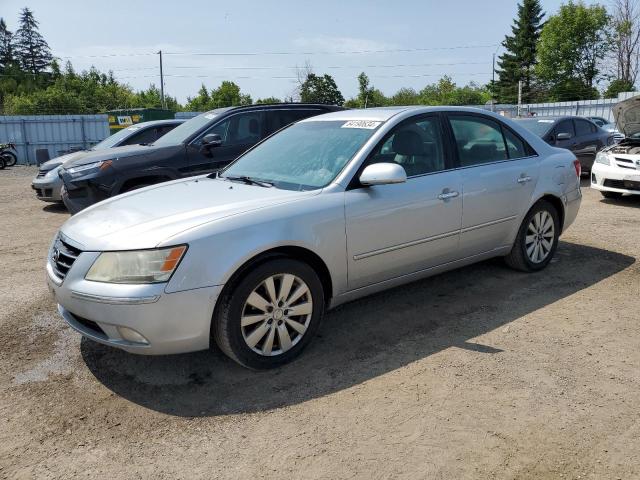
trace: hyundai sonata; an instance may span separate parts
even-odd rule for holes
[[[214,343],[234,360],[250,368],[270,368],[291,360],[312,340],[326,309],[365,295],[488,258],[502,256],[510,266],[529,273],[543,269],[553,257],[560,234],[574,221],[581,201],[579,160],[568,150],[555,148],[512,121],[481,110],[461,108],[398,107],[385,109],[339,111],[299,121],[266,139],[220,172],[144,188],[94,205],[68,220],[53,239],[47,262],[48,281],[59,305],[59,311],[70,326],[92,340],[136,353],[165,354],[205,349]]]

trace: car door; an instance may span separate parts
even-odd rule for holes
[[[596,154],[602,146],[597,127],[589,121],[581,119],[574,119],[574,124],[576,135],[576,144],[572,150],[576,155],[582,166],[585,171],[591,168],[595,159]]]
[[[388,162],[400,164],[407,173],[407,183],[364,187],[357,182],[358,173],[345,193],[345,209],[347,240],[348,283],[350,289],[355,289],[426,269],[456,259],[462,210],[460,173],[454,169],[449,146],[442,127],[442,118],[438,115],[427,115],[412,118],[401,123],[385,136],[364,163],[359,172],[372,163]]]
[[[568,149],[574,152],[576,145],[576,134],[574,125],[572,119],[566,119],[559,122],[555,127],[551,135],[549,143],[556,147]],[[564,134],[568,138],[557,138],[559,135],[563,137]]]
[[[264,130],[263,112],[259,110],[240,112],[228,116],[217,122],[200,134],[187,145],[187,152],[190,171],[192,175],[217,171],[228,164],[262,139]],[[218,134],[223,142],[217,147],[207,147],[201,140],[208,134]]]
[[[462,184],[463,212],[460,239],[460,253],[463,258],[485,253],[500,247],[506,246],[530,202],[539,174],[540,168],[538,158],[533,149],[511,129],[497,120],[481,114],[454,113],[448,115],[450,128],[455,141]]]

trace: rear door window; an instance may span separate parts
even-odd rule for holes
[[[316,115],[322,112],[320,110],[302,109],[294,109],[290,110],[269,110],[265,112],[266,118],[266,128],[265,137],[296,121]]]
[[[135,133],[120,145],[127,145],[146,144],[153,143],[157,138],[156,132],[156,128],[147,128]]]
[[[559,122],[555,129],[556,136],[557,135],[561,133],[568,133],[572,136],[570,137],[575,137],[575,132],[572,120],[566,120]]]
[[[595,131],[594,125],[587,121],[583,120],[576,119],[574,120],[575,124],[576,134],[578,136],[582,136],[589,135]]]
[[[490,119],[473,115],[453,115],[449,117],[457,149],[460,166],[466,167],[499,161],[508,159],[508,153],[500,124]]]

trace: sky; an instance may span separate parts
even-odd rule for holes
[[[460,86],[472,81],[482,84],[491,79],[493,53],[502,53],[501,42],[510,29],[516,10],[517,0],[384,0],[324,0],[317,2],[282,0],[187,1],[141,0],[114,2],[83,0],[2,0],[1,14],[12,31],[16,31],[19,12],[25,5],[33,10],[41,31],[56,57],[71,61],[78,71],[93,65],[104,71],[112,70],[117,78],[136,89],[146,88],[151,82],[159,86],[159,50],[163,51],[165,91],[182,102],[196,94],[202,84],[214,89],[222,80],[232,80],[255,99],[273,96],[284,99],[295,90],[297,71],[310,64],[316,74],[332,74],[345,98],[356,96],[358,87],[356,76],[364,70],[375,87],[390,95],[403,86],[418,90],[447,74]],[[561,0],[541,0],[544,10],[550,15],[558,9]]]

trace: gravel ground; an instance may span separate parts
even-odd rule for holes
[[[640,478],[640,228],[640,197],[604,202],[599,193],[586,188],[578,221],[564,234],[554,261],[544,272],[531,275],[510,271],[498,261],[486,262],[382,293],[344,306],[328,314],[317,337],[299,360],[277,371],[250,373],[214,351],[167,357],[139,357],[83,340],[61,322],[43,279],[46,250],[55,230],[69,217],[63,209],[38,202],[29,187],[34,168],[16,167],[0,172],[0,257],[5,273],[0,288],[0,474],[4,478],[72,478],[94,476],[109,478],[412,478],[625,479]]]

